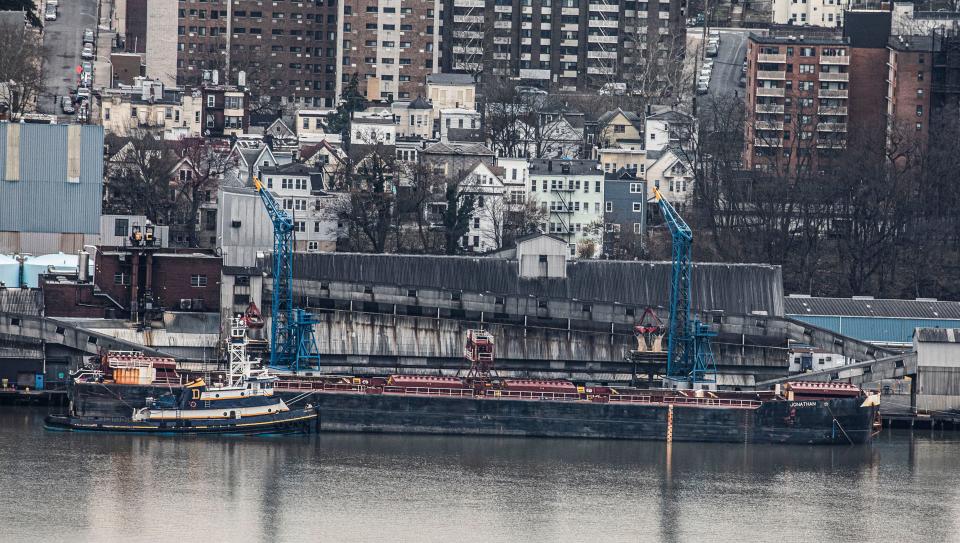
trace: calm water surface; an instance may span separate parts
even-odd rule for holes
[[[186,438],[51,432],[42,430],[43,409],[0,407],[0,541],[182,542],[257,541],[585,541],[960,541],[960,434],[888,432],[870,447],[795,447],[593,441],[331,434],[305,437],[247,438]]]

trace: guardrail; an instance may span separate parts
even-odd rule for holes
[[[754,400],[740,400],[717,398],[707,398],[669,397],[664,397],[662,403],[670,404],[691,405],[719,406],[749,408],[759,408],[762,402]]]
[[[548,392],[526,391],[498,390],[486,390],[484,396],[491,397],[499,397],[521,399],[563,401],[576,401],[582,399],[579,393],[560,393]]]
[[[452,388],[414,387],[405,387],[387,386],[383,388],[383,393],[402,394],[411,394],[441,396],[466,397],[473,397],[475,393],[474,389]]]

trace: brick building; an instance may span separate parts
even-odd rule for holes
[[[506,0],[443,0],[443,23],[442,56],[443,72],[489,73],[496,76],[516,77],[543,88],[555,87],[561,90],[580,90],[600,87],[611,81],[618,81],[625,68],[635,63],[643,64],[658,56],[667,65],[675,65],[685,46],[686,28],[683,11],[685,3],[679,0],[654,0],[649,2],[602,0],[566,0],[559,2],[532,0],[513,2]]]
[[[360,91],[369,100],[410,100],[426,95],[426,77],[439,70],[440,8],[440,0],[345,0],[339,4],[342,27],[342,54],[338,79],[337,96],[342,91],[343,85],[355,74],[359,75]]]
[[[93,281],[65,280],[50,278],[41,282],[47,317],[87,317],[130,316],[134,321],[145,309],[208,312],[217,312],[220,306],[220,281],[222,262],[220,257],[194,249],[184,250],[158,248],[102,247],[96,253]]]
[[[205,70],[219,70],[222,84],[228,80],[236,84],[239,70],[246,72],[247,84],[255,96],[269,96],[273,101],[294,103],[304,106],[330,107],[334,105],[337,72],[338,4],[334,2],[298,0],[267,3],[249,0],[179,0],[177,15],[176,65],[177,83],[182,84],[196,84],[203,80]]]
[[[838,156],[846,144],[850,55],[848,39],[832,33],[797,36],[791,28],[789,36],[772,31],[770,36],[750,35],[747,48],[746,134],[744,164],[749,168],[791,177],[828,170],[832,159]]]
[[[850,50],[849,80],[850,93],[848,103],[848,132],[851,136],[868,138],[875,134],[881,134],[886,129],[886,107],[878,107],[878,104],[886,104],[888,67],[887,63],[889,54],[887,48],[891,25],[891,16],[889,11],[881,10],[851,10],[846,12],[846,22],[842,34],[849,40]]]

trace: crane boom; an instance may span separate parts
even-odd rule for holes
[[[708,326],[693,318],[691,306],[692,248],[693,237],[691,228],[659,190],[655,187],[654,196],[671,234],[672,242],[672,272],[670,298],[670,311],[668,327],[668,347],[667,378],[675,380],[685,380],[693,383],[715,381],[715,366],[710,339],[716,335]]]
[[[262,202],[273,224],[274,240],[272,271],[274,280],[271,310],[270,365],[274,367],[287,367],[297,371],[302,366],[319,366],[319,361],[313,329],[316,322],[310,314],[294,307],[293,288],[294,219],[277,202],[271,193],[263,185],[259,179],[254,178],[254,187]]]

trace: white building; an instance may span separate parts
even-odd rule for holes
[[[472,110],[476,108],[475,91],[475,84],[472,76],[467,74],[435,73],[427,76],[427,90],[428,98],[438,109],[459,108]]]
[[[296,112],[294,129],[301,142],[318,142],[327,139],[327,135],[325,125],[327,117],[333,111],[326,109],[301,109]]]
[[[497,165],[503,169],[502,179],[505,187],[504,197],[511,207],[515,209],[519,206],[523,206],[528,199],[527,191],[529,175],[529,161],[525,158],[498,157],[496,161]]]
[[[283,166],[261,169],[262,181],[267,189],[273,194],[284,210],[292,216],[294,224],[295,251],[315,252],[319,251],[328,252],[335,251],[338,232],[337,209],[340,199],[339,195],[325,191],[322,171],[302,164],[291,163]]]
[[[450,141],[450,129],[471,130],[476,130],[480,128],[480,114],[476,111],[471,109],[457,108],[447,108],[439,110],[439,133],[440,141],[445,143]]]
[[[396,101],[391,104],[391,108],[396,126],[396,135],[401,138],[428,139],[433,138],[434,112],[433,104],[421,97],[411,101]]]
[[[842,27],[843,12],[849,8],[850,0],[774,0],[772,11],[773,23],[783,25],[790,24],[798,26]]]
[[[602,251],[604,212],[604,174],[595,160],[585,160],[531,159],[529,169],[529,187],[528,196],[537,200],[548,215],[547,222],[542,225],[542,231],[567,241],[570,256],[580,256],[587,245],[593,248],[592,256],[599,256]]]
[[[395,144],[397,133],[397,128],[392,111],[386,108],[355,113],[351,123],[352,143],[367,145],[374,145],[378,144],[391,145]]]
[[[504,221],[506,217],[507,208],[504,199],[505,186],[502,178],[503,172],[501,168],[491,166],[479,161],[467,176],[461,186],[463,192],[468,192],[476,196],[475,207],[468,230],[461,240],[461,248],[477,252],[484,252],[500,249],[503,244]]]
[[[161,81],[138,77],[133,85],[120,85],[115,88],[105,88],[101,92],[100,122],[106,132],[121,136],[128,136],[141,131],[148,131],[163,135],[167,139],[178,139],[182,137],[199,137],[201,133],[202,100],[200,91],[186,91],[182,88],[165,86]]]

